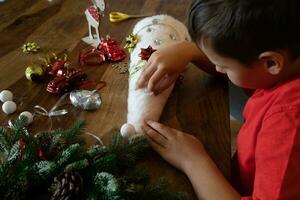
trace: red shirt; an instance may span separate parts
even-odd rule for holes
[[[248,101],[243,112],[245,122],[240,131],[237,140],[237,158],[239,174],[238,183],[240,187],[242,195],[247,195],[241,199],[260,199],[264,200],[283,199],[300,199],[300,76],[270,89],[260,89],[255,91]]]

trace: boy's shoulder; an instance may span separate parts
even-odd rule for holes
[[[262,98],[265,98],[265,103],[268,104],[269,110],[268,114],[275,112],[276,110],[279,111],[286,111],[295,110],[300,111],[300,76],[296,77],[288,80],[270,89],[263,90],[262,94],[263,92]]]

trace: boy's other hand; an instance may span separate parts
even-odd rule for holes
[[[180,74],[180,73],[184,71],[187,65],[191,61],[191,57],[189,54],[189,48],[188,50],[189,45],[185,44],[188,42],[178,42],[180,43],[175,43],[168,46],[162,48],[154,52],[149,59],[145,68],[137,82],[136,89],[142,88],[146,87],[149,91],[154,92],[154,94],[158,94],[165,90],[173,84]]]
[[[155,150],[168,162],[184,172],[186,172],[191,169],[194,161],[197,160],[208,157],[208,156],[201,142],[193,136],[172,128],[166,126],[157,122],[152,121],[148,121],[143,124],[142,128],[149,138],[149,141],[154,150]]]

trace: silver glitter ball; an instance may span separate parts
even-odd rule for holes
[[[171,40],[172,40],[176,41],[177,39],[175,35],[171,34],[169,36]]]
[[[152,22],[154,24],[158,24],[158,19],[153,19]]]
[[[163,42],[159,39],[155,39],[154,42],[154,44],[159,45]]]
[[[87,90],[75,90],[70,93],[70,99],[72,104],[76,107],[80,107],[84,109],[85,110],[94,110],[98,109],[101,105],[102,101],[99,93]]]
[[[146,30],[146,32],[152,32],[152,30],[149,26]]]

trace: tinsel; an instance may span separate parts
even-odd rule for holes
[[[41,132],[35,136],[24,128],[27,120],[21,117],[10,128],[0,127],[0,153],[1,157],[0,170],[0,199],[6,200],[14,200],[31,199],[40,194],[35,194],[36,191],[44,191],[49,188],[51,199],[71,199],[75,196],[81,199],[114,200],[120,199],[129,200],[141,199],[145,200],[160,199],[186,199],[185,195],[181,193],[168,191],[164,183],[150,184],[149,179],[144,171],[136,167],[138,161],[145,157],[146,153],[149,149],[149,145],[145,138],[137,138],[129,143],[124,141],[119,134],[114,134],[112,141],[109,145],[101,146],[97,145],[88,147],[84,145],[84,141],[81,136],[84,132],[85,122],[81,121],[76,122],[70,129],[66,130],[61,129],[45,132]],[[83,182],[84,187],[80,187]]]

